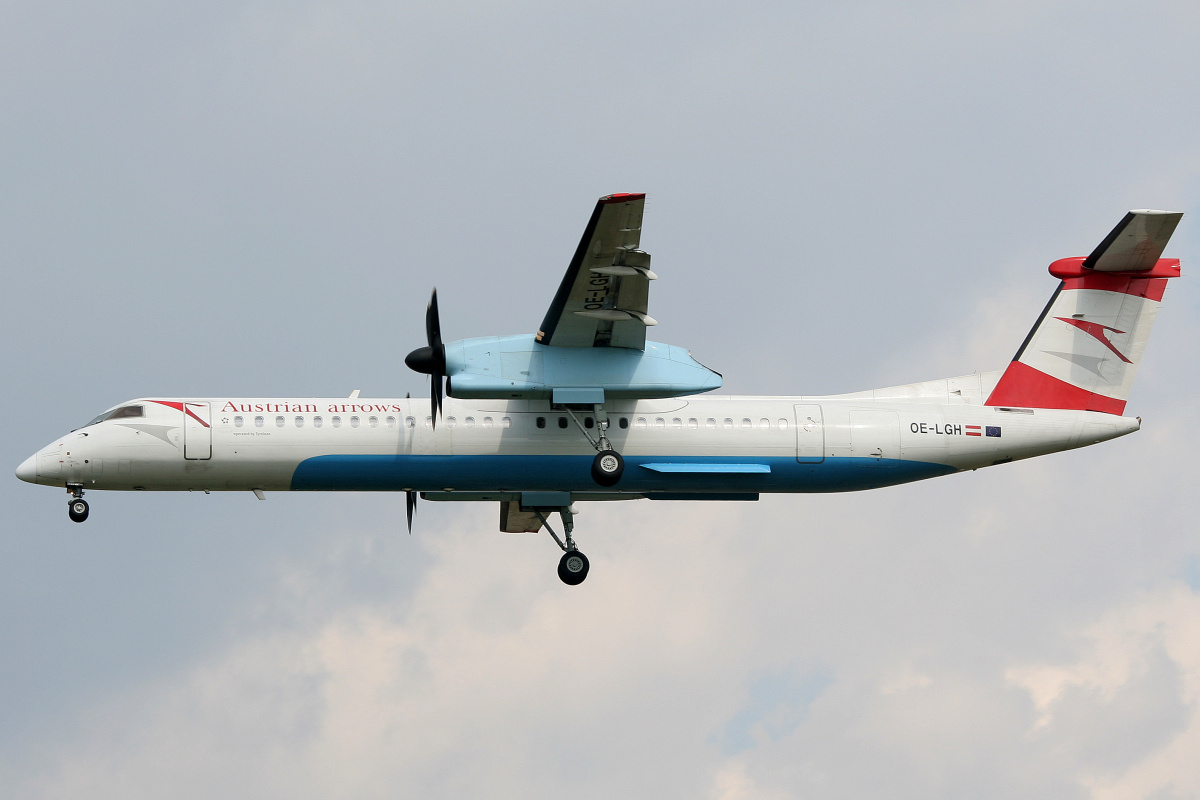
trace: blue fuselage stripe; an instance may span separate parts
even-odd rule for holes
[[[309,491],[398,491],[403,490],[485,492],[549,491],[602,492],[591,476],[592,455],[451,455],[326,455],[306,459],[298,465],[292,479],[291,489]],[[831,458],[819,463],[802,463],[787,457],[687,457],[690,464],[754,464],[769,468],[765,472],[662,472],[638,468],[643,464],[662,464],[663,456],[626,457],[625,473],[613,491],[636,493],[708,493],[717,492],[752,493],[856,491],[910,482],[955,473],[954,467],[926,462],[865,458]]]

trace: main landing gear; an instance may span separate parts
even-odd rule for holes
[[[608,487],[616,485],[621,479],[624,468],[624,459],[612,446],[606,435],[609,427],[609,420],[606,412],[602,405],[596,404],[594,408],[594,415],[599,435],[594,438],[585,425],[581,423],[569,405],[563,407],[588,440],[598,452],[591,466],[591,477],[599,486]],[[586,563],[583,572],[586,574]]]
[[[81,484],[69,484],[67,488],[72,497],[68,504],[68,513],[70,518],[73,522],[80,523],[84,522],[88,518],[89,510],[89,505],[83,498],[83,489]]]
[[[572,536],[573,526],[573,512],[570,506],[559,509],[565,533],[565,543],[552,529],[541,509],[534,509],[534,513],[546,528],[560,548],[564,551],[558,566],[558,575],[565,584],[573,586],[582,583],[587,576],[590,567],[588,559],[582,552],[578,550]]]

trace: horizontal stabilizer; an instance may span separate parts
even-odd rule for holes
[[[1083,262],[1083,267],[1101,272],[1145,271],[1154,268],[1183,214],[1179,212],[1169,212],[1143,209],[1130,211]]]

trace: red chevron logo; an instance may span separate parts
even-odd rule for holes
[[[1106,332],[1121,334],[1126,333],[1111,327],[1079,319],[1055,317],[1059,320],[1078,328],[1098,340],[1121,359],[1124,363],[1133,363],[1119,351],[1107,337]]]

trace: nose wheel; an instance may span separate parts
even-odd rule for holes
[[[88,518],[89,510],[89,504],[82,498],[83,492],[82,486],[78,485],[70,485],[67,490],[72,494],[72,498],[68,504],[68,511],[69,517],[73,522],[80,523],[84,522]]]

